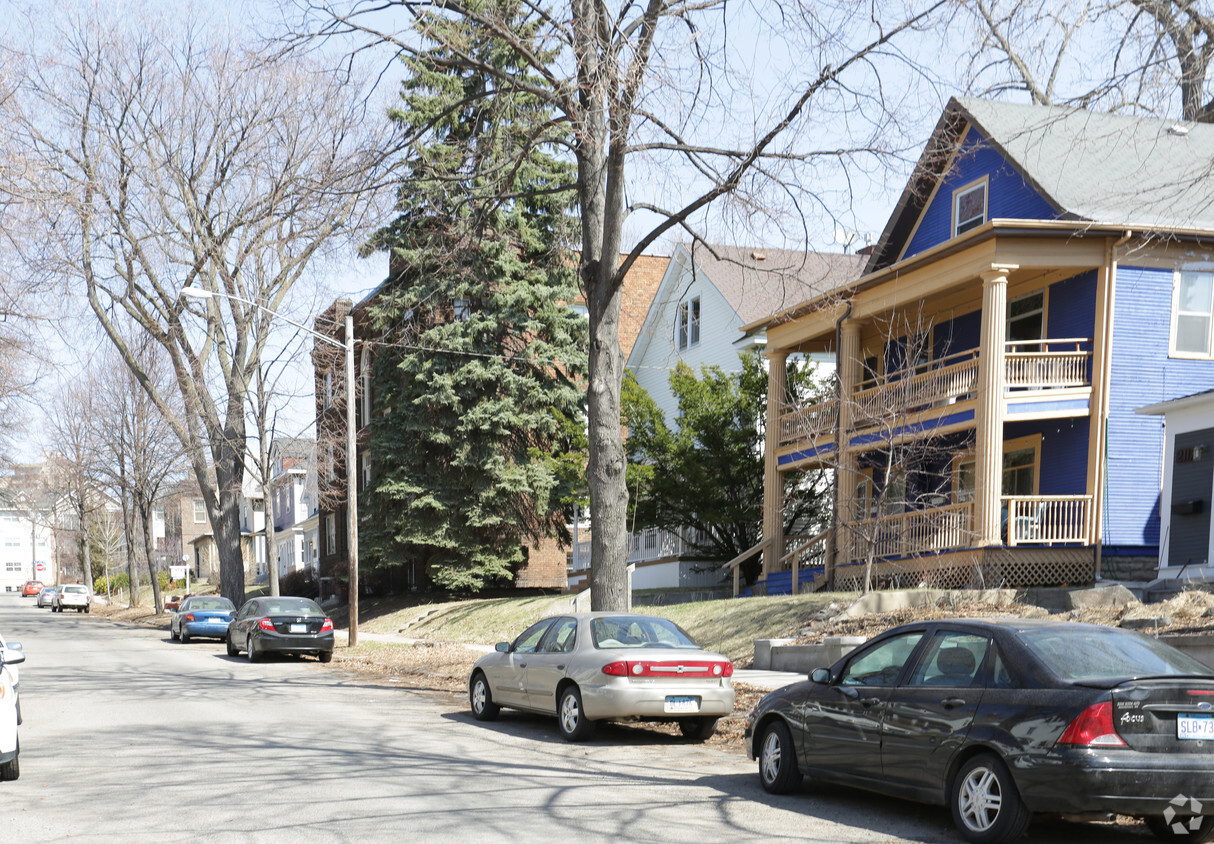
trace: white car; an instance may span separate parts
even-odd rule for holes
[[[16,665],[25,661],[25,655],[18,647],[9,646],[0,648],[0,781],[9,781],[18,779],[20,771],[19,766],[19,743],[18,738],[19,704],[14,675]]]
[[[69,584],[61,587],[58,592],[52,598],[51,608],[52,612],[63,612],[65,608],[72,608],[79,612],[89,613],[91,597],[86,586],[79,584]]]

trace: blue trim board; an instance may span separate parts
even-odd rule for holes
[[[778,465],[785,465],[822,454],[829,453],[835,449],[835,444],[831,443],[826,445],[797,452],[786,455],[780,456],[777,460]]]
[[[864,445],[896,438],[905,434],[919,433],[970,421],[975,418],[975,411],[972,409],[927,420],[910,425],[901,426],[888,434],[884,432],[877,434],[868,434],[855,437],[850,440],[850,445]]]
[[[1080,411],[1084,414],[1089,413],[1089,401],[1086,397],[1082,399],[1056,400],[1047,400],[1021,403],[1007,402],[1007,411],[1009,415],[1066,411]]]

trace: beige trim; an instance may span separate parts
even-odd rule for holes
[[[948,160],[940,171],[940,176],[935,179],[932,189],[923,205],[918,216],[903,243],[898,255],[897,262],[904,260],[906,256],[906,250],[913,241],[919,230],[927,209],[931,207],[935,201],[945,180],[945,175],[952,171],[953,165],[961,151],[960,144],[955,144],[949,154]],[[974,126],[971,122],[966,121],[964,128],[959,137],[963,140]]]
[[[787,352],[776,351],[768,353],[768,382],[766,438],[764,468],[764,494],[763,525],[764,537],[768,542],[763,551],[762,564],[765,575],[778,569],[778,562],[784,555],[783,513],[784,503],[784,481],[777,461],[780,432],[780,419],[786,399],[787,389]]]

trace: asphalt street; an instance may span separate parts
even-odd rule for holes
[[[636,727],[605,726],[584,746],[564,742],[550,719],[509,712],[490,725],[472,720],[463,701],[446,695],[371,684],[313,660],[286,658],[255,664],[227,657],[221,642],[172,643],[165,632],[35,608],[33,600],[0,593],[0,632],[24,645],[20,781],[0,783],[0,842],[109,841],[469,841],[688,842],[786,840],[821,842],[958,842],[948,811],[837,788],[809,787],[790,797],[772,798],[759,787],[755,765],[738,754],[706,748]],[[1062,844],[1141,842],[1149,839],[1100,825],[1053,822],[1032,826],[1029,840]]]

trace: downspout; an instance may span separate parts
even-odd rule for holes
[[[1097,500],[1093,507],[1094,579],[1099,577],[1102,569],[1103,525],[1103,514],[1106,498],[1108,455],[1108,430],[1109,394],[1111,382],[1114,293],[1116,274],[1116,250],[1130,240],[1134,232],[1128,228],[1120,239],[1108,245],[1106,253],[1106,270],[1108,274],[1108,287],[1105,298],[1103,347],[1101,351],[1105,364],[1102,371],[1101,401],[1098,409],[1100,425],[1100,460],[1098,466],[1099,479],[1095,489]]]
[[[833,590],[838,541],[840,496],[840,476],[841,466],[839,458],[841,453],[841,443],[844,433],[841,428],[843,393],[841,377],[843,365],[841,329],[842,323],[850,317],[853,309],[852,299],[845,302],[846,308],[843,314],[836,320],[835,327],[836,366],[835,379],[836,417],[835,448],[835,481],[833,486],[831,531],[826,570],[826,587]]]

